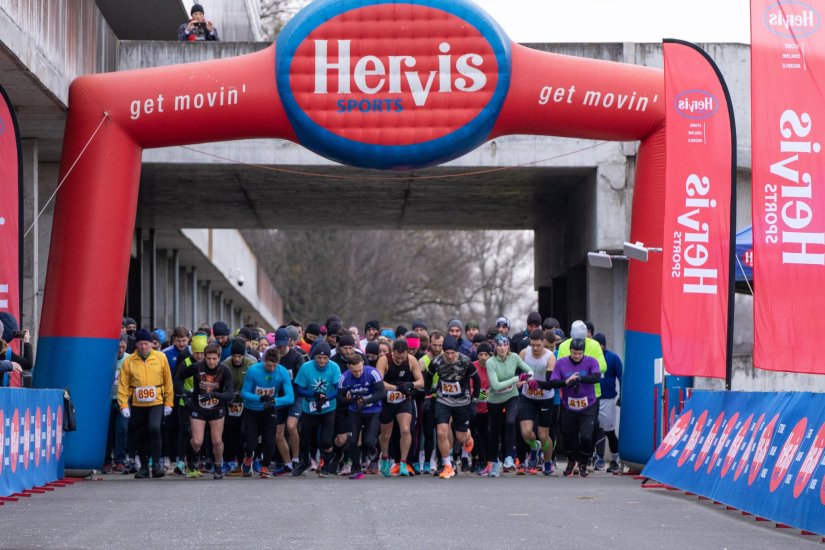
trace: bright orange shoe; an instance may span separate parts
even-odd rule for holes
[[[399,463],[395,463],[391,468],[390,472],[392,476],[396,476],[399,475],[400,469]]]
[[[439,477],[445,479],[451,478],[455,476],[455,471],[452,465],[445,465]]]
[[[463,448],[467,453],[471,453],[474,447],[474,441],[471,435],[468,440],[463,444]]]

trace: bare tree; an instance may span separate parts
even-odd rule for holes
[[[488,326],[502,312],[511,311],[526,295],[531,305],[536,301],[529,284],[532,268],[532,242],[526,235],[512,232],[399,231],[279,230],[275,231],[244,231],[245,236],[281,295],[286,316],[303,320],[322,320],[332,313],[340,315],[346,322],[360,324],[375,317],[388,327],[402,324],[409,327],[412,319],[422,316],[432,327],[443,327],[450,318],[477,319]]]
[[[301,9],[310,2],[307,0],[260,0],[261,22],[265,36],[270,39],[274,40],[289,20]]]

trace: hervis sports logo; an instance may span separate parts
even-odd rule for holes
[[[499,26],[477,7],[465,0],[410,0],[403,2],[383,0],[316,0],[294,17],[276,40],[276,85],[287,115],[301,144],[317,153],[342,163],[367,168],[414,168],[440,163],[461,156],[484,142],[491,131],[507,95],[511,76],[511,43]]]

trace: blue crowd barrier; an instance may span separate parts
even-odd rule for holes
[[[7,496],[63,478],[63,390],[0,388],[0,496]]]
[[[766,519],[815,533],[825,534],[825,459],[825,394],[796,392],[790,393],[694,391],[677,419],[642,472],[643,476],[686,491],[700,495]]]

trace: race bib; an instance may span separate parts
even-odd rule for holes
[[[310,412],[319,412],[316,401],[309,401],[309,408]],[[324,402],[325,403],[321,406],[320,410],[323,411],[330,408],[331,404],[332,403],[328,400]]]
[[[243,403],[230,403],[228,406],[228,412],[229,416],[233,417],[237,417],[241,416],[243,411],[244,407]]]
[[[256,395],[261,396],[273,396],[274,398],[275,392],[275,388],[257,387],[256,386],[255,393]]]
[[[457,381],[445,381],[441,380],[441,391],[442,395],[451,396],[457,395],[461,395],[462,391],[460,383]]]
[[[141,387],[135,388],[134,392],[135,398],[138,402],[145,403],[150,403],[156,401],[157,397],[156,391],[156,387],[152,386]]]
[[[568,397],[567,403],[570,410],[582,410],[587,408],[589,404],[589,400],[587,396],[583,397]]]
[[[393,404],[402,402],[406,400],[406,395],[399,391],[389,391],[386,398],[387,402]]]
[[[527,395],[532,398],[541,398],[545,397],[544,388],[538,388],[534,389],[528,388],[527,391]]]
[[[213,409],[219,405],[219,399],[215,397],[210,398],[212,399],[205,400],[199,397],[199,404],[200,408],[205,409]]]

